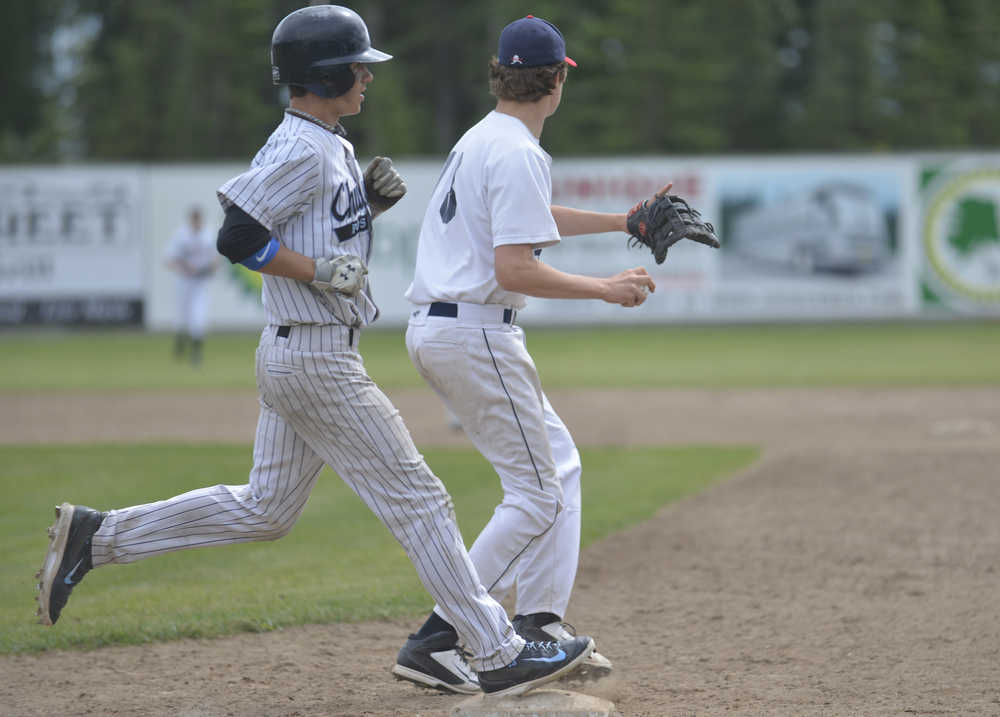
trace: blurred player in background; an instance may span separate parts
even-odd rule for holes
[[[176,284],[178,316],[178,325],[173,352],[179,360],[188,352],[192,364],[196,366],[201,363],[209,300],[209,282],[219,266],[219,255],[216,249],[216,233],[205,226],[201,209],[196,206],[190,209],[185,223],[176,230],[167,245],[165,255],[167,267],[177,274]]]

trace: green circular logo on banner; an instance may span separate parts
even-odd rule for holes
[[[928,278],[949,298],[956,300],[968,307],[993,308],[1000,307],[1000,169],[981,169],[943,177],[930,188],[923,225],[923,244],[929,269]]]

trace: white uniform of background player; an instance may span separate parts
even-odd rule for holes
[[[405,550],[423,583],[461,633],[485,690],[515,695],[572,669],[594,649],[590,638],[530,645],[516,634],[503,609],[481,585],[457,527],[451,498],[418,452],[398,412],[365,371],[357,346],[362,332],[378,313],[365,279],[356,296],[329,290],[335,279],[326,269],[348,256],[351,276],[364,276],[362,260],[371,253],[371,210],[364,177],[338,122],[341,116],[360,113],[364,90],[373,77],[363,62],[378,62],[392,58],[372,48],[362,19],[349,9],[322,4],[291,13],[275,30],[272,46],[275,81],[293,84],[291,107],[246,171],[223,185],[217,193],[228,214],[219,238],[220,251],[264,273],[263,299],[269,322],[262,332],[255,360],[261,408],[248,484],[216,485],[157,502],[100,513],[67,503],[54,531],[52,550],[43,569],[41,608],[43,621],[54,622],[68,595],[58,576],[65,574],[73,585],[90,566],[130,562],[181,549],[280,538],[292,529],[324,465],[330,465],[387,527]],[[372,191],[388,186],[388,195],[372,196],[373,207],[390,206],[406,189],[389,161],[377,160],[370,166]],[[263,239],[251,252],[241,238],[243,230]],[[73,532],[81,520],[88,528]]]
[[[189,211],[187,221],[178,228],[171,237],[165,249],[164,254],[168,267],[176,273],[176,288],[178,323],[175,352],[180,357],[189,347],[192,364],[200,362],[208,312],[210,281],[219,264],[219,255],[216,249],[216,232],[205,227],[200,208],[194,207]]]
[[[644,269],[633,269],[607,279],[564,274],[540,262],[541,249],[559,244],[561,235],[626,230],[625,215],[585,212],[551,205],[550,157],[540,145],[541,125],[559,104],[567,63],[562,35],[551,23],[529,16],[508,25],[501,34],[497,64],[491,64],[491,89],[498,97],[497,108],[464,134],[448,156],[422,222],[413,281],[405,296],[414,304],[406,337],[414,366],[460,420],[469,438],[494,467],[503,487],[503,499],[469,551],[478,572],[491,594],[502,601],[516,585],[516,627],[528,640],[567,632],[563,623],[577,570],[581,525],[581,460],[573,439],[544,393],[522,329],[514,322],[528,295],[561,298],[597,298],[627,306],[639,305],[654,286]],[[501,79],[549,65],[552,90],[536,101],[513,98]],[[595,652],[588,665],[596,672],[610,671],[610,662]],[[447,629],[434,614],[421,630],[425,634]],[[419,649],[414,635],[403,651]]]

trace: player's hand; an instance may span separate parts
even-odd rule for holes
[[[364,172],[364,180],[367,197],[374,216],[388,210],[404,196],[407,190],[405,183],[394,167],[390,158],[384,157],[375,157]]]
[[[337,255],[315,260],[315,270],[312,285],[323,291],[330,291],[356,297],[364,287],[368,270],[363,260],[355,255]]]
[[[672,182],[670,182],[659,190],[659,191],[655,193],[654,197],[661,197],[667,194],[673,186]]]
[[[627,307],[634,307],[642,304],[650,292],[655,291],[655,283],[644,268],[636,267],[622,272],[604,280],[606,292],[602,299],[607,302]]]

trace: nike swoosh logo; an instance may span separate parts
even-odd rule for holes
[[[459,676],[467,682],[478,684],[478,678],[471,672],[467,663],[458,650],[452,650],[438,653],[432,653],[432,658],[450,672]]]
[[[262,251],[254,256],[255,260],[259,262],[264,260],[266,256],[268,251],[268,247],[265,247]]]
[[[73,576],[78,568],[81,566],[84,561],[82,557],[69,573],[65,576],[64,580],[64,584],[71,586],[75,584],[72,580]]]
[[[523,658],[521,662],[542,662],[549,663],[563,660],[566,656],[564,650],[560,648],[557,654],[550,657],[542,658]]]
[[[478,678],[475,678],[464,664],[464,659],[463,661],[455,664],[454,667],[455,671],[464,679],[468,682],[478,682]]]

